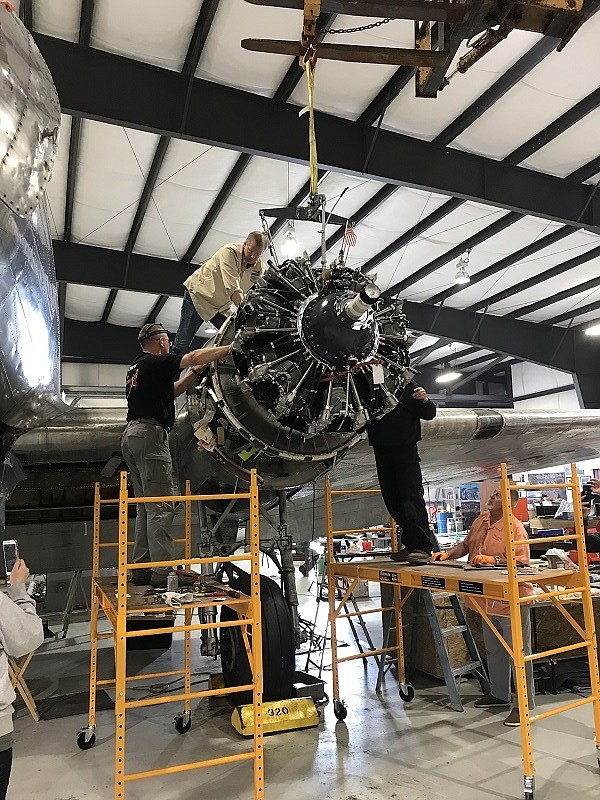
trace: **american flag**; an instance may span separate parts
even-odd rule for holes
[[[345,245],[349,247],[354,247],[357,243],[357,237],[353,227],[349,227],[345,229],[343,240]]]

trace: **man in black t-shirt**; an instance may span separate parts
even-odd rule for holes
[[[152,497],[172,495],[172,462],[167,436],[175,423],[174,399],[193,386],[198,375],[208,363],[227,356],[230,346],[198,349],[184,355],[171,353],[168,333],[160,323],[148,323],[141,328],[138,338],[143,352],[129,367],[126,379],[126,394],[128,406],[127,423],[121,442],[122,452],[131,475],[135,496],[140,497]],[[137,563],[167,561],[175,558],[171,533],[174,511],[173,502],[137,504],[134,547],[132,560]],[[132,584],[141,585],[166,586],[166,577],[171,567],[158,567],[154,569],[133,569]],[[181,368],[190,368],[183,377],[178,378]]]
[[[433,548],[438,549],[435,539],[430,531],[427,510],[425,504],[417,442],[421,440],[421,419],[430,420],[436,416],[436,408],[424,389],[410,382],[399,397],[397,406],[383,417],[370,425],[367,430],[369,443],[373,448],[381,491],[387,510],[402,530],[401,540],[407,560],[412,563],[422,563],[428,561]]]

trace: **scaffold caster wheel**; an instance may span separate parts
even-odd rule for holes
[[[78,732],[77,737],[77,746],[82,750],[89,750],[94,746],[96,739],[93,727],[89,727],[83,729]]]
[[[337,699],[334,702],[334,713],[336,717],[339,721],[343,721],[347,716],[348,711],[344,701]]]
[[[534,800],[535,786],[535,781],[534,777],[524,777],[524,800]]]
[[[176,731],[180,734],[185,734],[190,730],[191,724],[191,712],[183,712],[174,719],[174,723]]]
[[[407,702],[411,702],[414,698],[415,694],[413,685],[408,684],[399,684],[399,695],[403,701]]]

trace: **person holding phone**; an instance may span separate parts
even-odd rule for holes
[[[5,800],[10,778],[12,764],[13,730],[13,702],[16,696],[11,681],[8,669],[8,656],[19,658],[37,649],[44,640],[42,621],[37,614],[34,599],[28,595],[25,584],[30,573],[24,561],[18,557],[9,574],[9,585],[6,591],[0,591],[0,800]]]

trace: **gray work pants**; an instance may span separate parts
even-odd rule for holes
[[[514,708],[518,706],[515,694],[511,692],[511,674],[513,670],[512,660],[505,649],[483,619],[482,629],[487,659],[488,673],[491,686],[491,693],[494,697],[511,702]],[[525,656],[532,653],[531,637],[531,625],[530,610],[528,606],[523,606],[521,610],[524,650]],[[512,641],[510,616],[489,615],[490,620],[495,627],[512,649]],[[533,666],[531,662],[525,662],[529,708],[533,708],[535,704],[535,692],[533,676]]]
[[[145,420],[137,420],[127,424],[121,442],[122,453],[131,475],[135,497],[149,497],[173,495],[172,474],[172,461],[168,441],[168,433],[163,427],[154,422]],[[132,557],[132,561],[137,563],[142,562],[171,560],[175,558],[171,531],[174,513],[174,504],[170,502],[138,504],[135,527],[135,540]],[[161,574],[168,573],[171,567],[160,567],[153,571]]]

